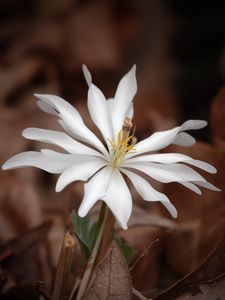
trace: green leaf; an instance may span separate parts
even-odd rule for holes
[[[128,265],[130,264],[134,256],[135,252],[131,245],[130,245],[126,243],[122,243],[120,246],[121,249],[126,260]]]
[[[90,247],[92,250],[94,245],[94,244],[98,234],[100,225],[99,222],[94,222],[92,226],[89,233]]]
[[[74,210],[71,215],[71,219],[73,224],[73,229],[76,236],[80,243],[82,249],[86,258],[90,257],[91,251],[88,234],[89,221],[88,217],[80,218]]]
[[[135,253],[135,251],[131,245],[125,242],[118,236],[114,235],[114,239],[115,239],[123,254],[125,258],[128,265],[129,265],[133,258]]]
[[[93,247],[99,231],[100,222],[94,222],[90,228],[90,224],[88,216],[81,218],[79,217],[75,211],[73,211],[71,215],[71,218],[74,232],[79,241],[85,256],[87,259],[90,255]]]

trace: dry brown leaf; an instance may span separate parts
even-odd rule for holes
[[[65,60],[66,66],[69,70],[77,69],[81,63],[85,63],[90,67],[94,67],[98,69],[110,68],[117,67],[120,59],[119,50],[119,46],[116,39],[116,34],[114,25],[112,12],[110,9],[110,4],[106,2],[101,2],[95,3],[91,2],[77,10],[69,21],[67,25],[66,39],[69,43],[68,47],[64,47]]]
[[[211,119],[212,135],[213,141],[219,146],[223,146],[224,149],[225,145],[225,129],[224,125],[225,111],[225,86],[223,86],[213,100],[211,107],[210,118]]]
[[[199,299],[209,300],[224,299],[225,293],[224,277],[225,271],[225,234],[224,237],[215,249],[201,265],[192,273],[185,277],[177,283],[158,296],[154,297],[154,300],[173,300],[177,299],[181,300],[192,299],[201,300]],[[212,294],[214,297],[213,299]]]
[[[142,258],[135,268],[131,273],[132,279],[133,284],[136,289],[140,291],[145,291],[151,289],[155,287],[158,281],[159,277],[159,256],[161,251],[162,245],[161,241],[162,241],[164,235],[161,229],[148,226],[139,226],[128,229],[130,230],[120,232],[120,236],[129,244],[130,244],[134,250],[135,254],[134,260],[142,254],[152,241],[153,243],[156,239],[160,239],[150,250],[148,254]],[[154,269],[154,272],[149,271]]]
[[[115,241],[113,241],[108,251],[104,260],[99,263],[93,273],[89,287],[86,293],[83,298],[83,300],[93,300],[97,299],[106,300],[111,300],[115,299],[120,300],[132,299],[132,289],[130,276],[129,272],[128,267],[122,254],[120,249]]]
[[[218,171],[217,175],[207,174],[204,172],[200,172],[207,180],[223,190],[220,192],[213,192],[202,188],[202,195],[199,195],[177,184],[169,184],[164,186],[164,192],[171,200],[178,210],[178,215],[177,224],[181,230],[174,231],[167,235],[165,246],[165,253],[166,259],[171,271],[178,276],[182,276],[194,270],[205,258],[213,248],[216,243],[221,239],[221,235],[225,227],[224,214],[225,209],[224,198],[224,184],[225,180],[224,167],[224,156],[222,152],[214,146],[204,143],[197,142],[192,148],[181,148],[177,146],[171,146],[169,152],[181,152],[190,156],[210,163],[216,167]]]
[[[25,285],[20,285],[12,287],[12,288],[3,295],[0,295],[1,296],[1,300],[23,300],[27,299],[34,300],[39,300],[40,298],[40,294],[38,291],[38,289],[37,284],[23,284]]]
[[[40,196],[34,188],[30,184],[19,179],[8,173],[8,177],[6,172],[0,176],[2,185],[1,184],[0,194],[1,216],[4,217],[0,219],[1,224],[0,231],[0,236],[3,240],[7,240],[27,231],[28,230],[40,224],[43,220],[42,208]]]
[[[41,225],[14,239],[0,246],[0,257],[2,258],[1,265],[2,270],[18,281],[32,281],[41,279],[49,282],[50,278],[50,268],[49,263],[47,259],[46,252],[46,246],[47,234],[51,226],[51,222],[47,221]]]
[[[150,226],[164,229],[173,230],[177,229],[177,225],[174,221],[167,218],[163,216],[155,214],[151,214],[151,213],[147,211],[147,212],[143,209],[137,206],[134,206],[131,219],[129,221],[129,228],[133,227],[144,226]]]

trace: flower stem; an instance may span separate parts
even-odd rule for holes
[[[88,286],[93,269],[95,265],[99,262],[106,252],[108,248],[106,249],[107,246],[111,244],[112,237],[113,235],[113,231],[115,220],[106,204],[103,201],[100,213],[98,223],[99,221],[99,231],[90,257],[88,261],[87,266],[82,277],[76,300],[80,300],[82,298]],[[112,224],[114,225],[109,226],[107,225]],[[108,236],[107,237],[107,233],[110,233]],[[109,231],[110,228],[111,233]]]

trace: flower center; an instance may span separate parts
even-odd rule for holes
[[[132,134],[130,135],[131,130],[133,126],[132,122],[129,118],[125,118],[124,124],[122,129],[119,132],[117,136],[117,140],[116,142],[112,139],[113,140],[109,140],[111,147],[112,154],[113,154],[111,158],[111,163],[113,167],[119,167],[120,164],[125,154],[135,152],[135,148],[134,147],[136,138]]]

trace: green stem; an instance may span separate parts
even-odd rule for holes
[[[81,281],[76,300],[80,300],[84,294],[88,285],[90,279],[96,260],[100,247],[104,230],[109,213],[109,209],[104,202],[102,204],[98,222],[99,224],[99,231],[93,247],[91,255],[88,261],[88,263],[82,278]]]

